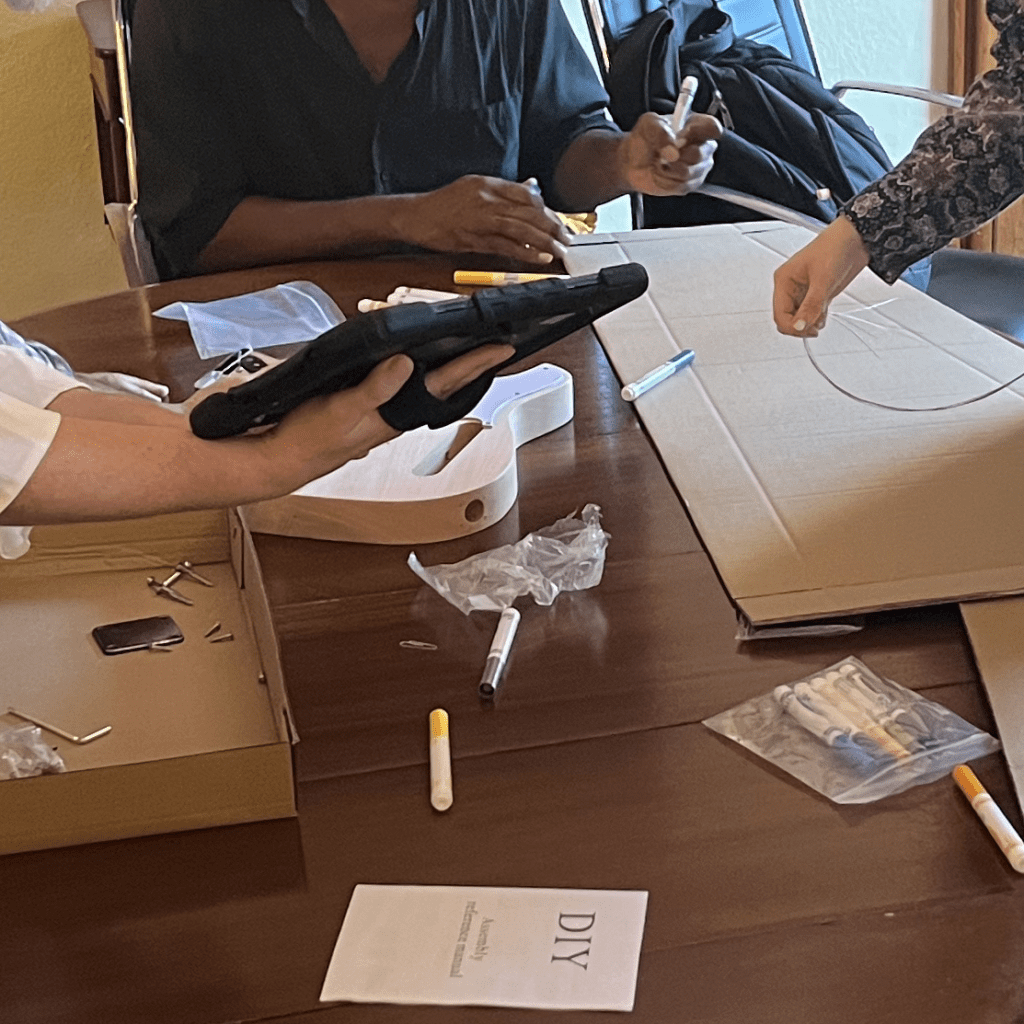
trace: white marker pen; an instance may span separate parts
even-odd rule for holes
[[[376,300],[371,298],[366,298],[358,300],[357,309],[359,313],[364,313],[387,308],[397,304],[392,302]]]
[[[451,807],[453,798],[448,720],[447,711],[435,708],[430,714],[429,721],[430,743],[429,748],[431,787],[430,803],[437,811],[445,811]]]
[[[819,714],[801,702],[790,686],[780,685],[773,690],[773,697],[779,705],[805,729],[822,740],[830,746],[834,746],[838,740],[846,736],[845,732],[833,724],[824,716]]]
[[[683,79],[671,120],[671,128],[674,136],[678,137],[679,133],[686,123],[698,88],[698,80],[693,76],[688,76]]]
[[[517,609],[510,606],[502,612],[488,654],[479,688],[480,696],[492,699],[502,677],[521,616]]]
[[[695,352],[688,348],[647,373],[638,380],[623,387],[621,391],[622,398],[627,401],[634,401],[655,386],[693,362],[695,357]]]
[[[398,286],[388,297],[388,302],[400,304],[405,303],[423,301],[429,302],[444,301],[466,297],[458,293],[407,286]]]

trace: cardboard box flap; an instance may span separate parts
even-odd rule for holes
[[[184,557],[196,565],[228,561],[230,557],[226,511],[214,510],[170,514],[125,521],[43,526],[32,528],[30,552],[18,559],[0,562],[0,582],[22,578],[132,569],[154,569],[173,566]]]
[[[264,582],[252,537],[237,510],[231,511],[232,562],[238,573],[238,586],[246,595],[255,641],[263,667],[263,675],[275,717],[280,724],[282,735],[295,745],[299,739],[288,699],[281,662],[279,645],[273,624]]]
[[[622,381],[633,380],[683,348],[696,349],[696,362],[640,398],[635,404],[730,594],[754,625],[1024,591],[1024,532],[1018,525],[1024,470],[1024,422],[1021,391],[1010,389],[982,401],[942,411],[894,411],[856,401],[825,380],[815,363],[839,386],[871,400],[917,410],[973,398],[1024,371],[1024,351],[901,283],[892,288],[864,273],[833,306],[828,328],[807,343],[777,334],[770,313],[772,273],[783,257],[807,241],[808,232],[787,226],[717,226],[616,236],[613,242],[570,250],[568,266],[580,274],[627,259],[643,262],[652,277],[648,294],[598,321],[596,329]]]

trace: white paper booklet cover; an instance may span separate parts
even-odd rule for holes
[[[523,888],[358,885],[353,893],[320,995],[322,1001],[338,1001],[501,1006],[533,1008],[632,1011],[647,901],[645,891]]]

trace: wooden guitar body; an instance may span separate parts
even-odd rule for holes
[[[372,450],[364,459],[354,461],[286,496],[242,507],[242,514],[251,531],[299,537],[380,544],[415,544],[449,540],[488,528],[508,513],[518,495],[517,447],[567,423],[573,416],[573,379],[567,371],[548,363],[498,379],[467,417],[438,431],[420,427]]]

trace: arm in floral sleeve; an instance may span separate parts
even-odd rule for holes
[[[1000,34],[992,50],[998,66],[974,82],[965,97],[964,105],[933,124],[919,138],[910,154],[893,170],[856,196],[843,211],[856,227],[870,255],[869,267],[890,284],[911,264],[988,221],[1024,193],[1024,0],[987,0],[987,15]]]

